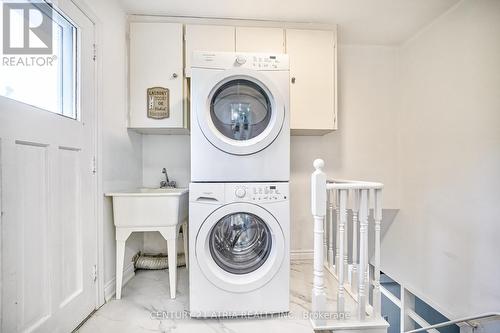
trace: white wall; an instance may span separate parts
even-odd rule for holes
[[[101,1],[97,0],[86,0],[86,2],[98,17],[101,24],[101,45],[98,45],[98,54],[102,62],[102,91],[101,95],[103,107],[102,112],[102,139],[103,149],[102,164],[103,191],[107,192],[140,186],[142,182],[142,144],[140,135],[127,131],[127,73],[126,50],[126,16],[120,5],[114,0]],[[112,216],[111,198],[104,198],[104,268],[105,286],[114,283],[115,271],[115,234]],[[125,267],[130,261],[131,256],[141,249],[143,240],[140,234],[131,236],[127,242],[125,261]]]
[[[401,210],[382,244],[382,269],[394,278],[407,284],[417,295],[421,295],[446,314],[452,317],[500,310],[500,241],[500,2],[496,0],[465,0],[401,47],[401,69],[402,105],[399,115],[399,164],[401,176]]]
[[[340,49],[339,71],[340,93],[339,130],[326,136],[306,137],[293,136],[291,140],[291,249],[298,251],[312,251],[312,225],[310,209],[310,175],[312,171],[312,161],[319,157],[324,158],[329,176],[339,178],[351,178],[382,181],[386,184],[385,207],[398,208],[397,162],[395,153],[397,149],[396,112],[394,100],[398,97],[393,93],[397,87],[397,49],[392,47],[368,46],[345,46]],[[177,181],[180,186],[188,186],[190,177],[190,147],[189,136],[172,136],[144,135],[143,140],[143,181],[145,186],[157,186],[162,179],[161,168],[166,167],[171,178]],[[164,251],[165,244],[158,234],[145,235],[145,248],[151,251]]]

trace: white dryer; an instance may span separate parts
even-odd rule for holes
[[[279,313],[289,311],[289,268],[289,183],[191,183],[189,192],[190,208],[189,242],[190,246],[189,259],[189,308],[191,317],[219,317],[268,313]]]
[[[191,95],[191,182],[217,181],[221,182],[230,181],[236,182],[245,181],[289,181],[290,167],[289,90],[289,63],[287,55],[277,54],[260,54],[201,52],[194,52],[192,60]]]

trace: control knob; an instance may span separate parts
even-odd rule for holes
[[[246,63],[246,58],[243,56],[237,56],[236,60],[235,61],[238,65],[242,65]]]
[[[245,197],[246,193],[246,190],[243,188],[238,188],[235,190],[235,194],[238,198],[242,198]]]

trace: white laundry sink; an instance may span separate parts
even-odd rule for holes
[[[105,195],[113,198],[113,207],[114,223],[116,227],[159,227],[174,226],[182,223],[186,221],[188,216],[188,188],[138,188],[136,189],[108,193]]]

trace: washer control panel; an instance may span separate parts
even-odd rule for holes
[[[231,186],[225,190],[227,197],[232,197],[234,201],[239,201],[259,203],[272,202],[276,202],[288,200],[289,196],[289,188],[288,183],[240,183],[238,184],[226,184]]]

